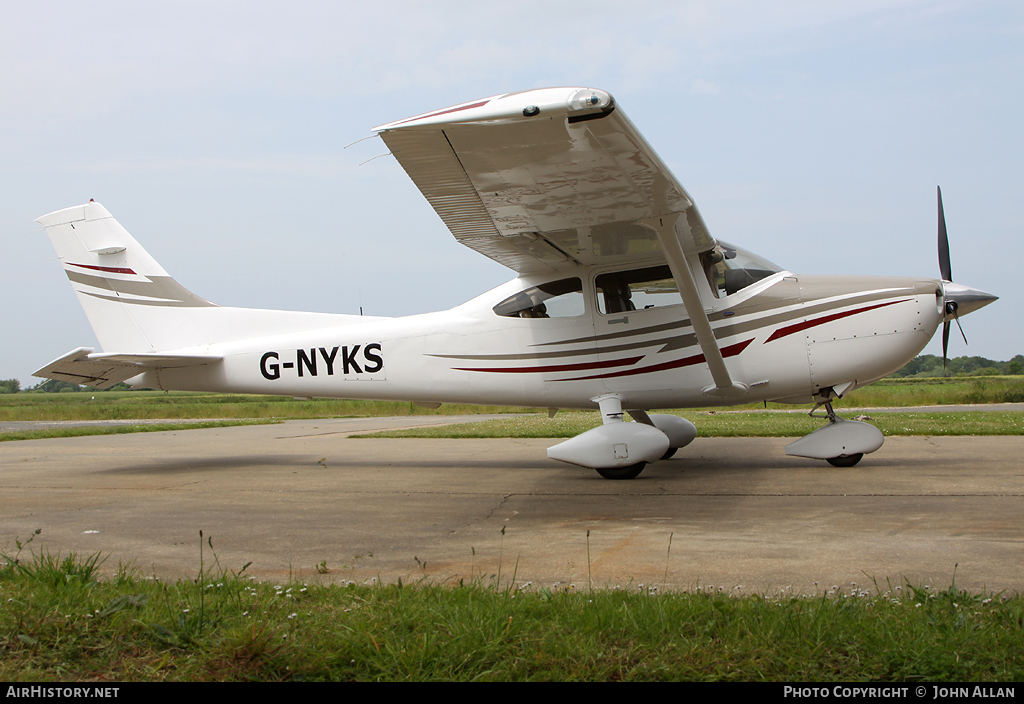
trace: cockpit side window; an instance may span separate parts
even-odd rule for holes
[[[510,296],[495,306],[493,310],[497,315],[505,317],[534,318],[560,318],[581,316],[585,311],[582,282],[580,278],[569,278],[536,286]]]
[[[782,271],[780,267],[750,252],[721,241],[715,247],[699,256],[712,291],[716,297],[721,298],[735,293],[775,273]]]
[[[610,314],[663,306],[681,304],[682,300],[668,265],[626,271],[602,274],[596,278],[599,311],[603,314]]]

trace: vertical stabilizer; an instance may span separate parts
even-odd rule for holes
[[[36,220],[47,232],[70,281],[104,350],[124,352],[151,352],[210,343],[189,314],[195,309],[217,306],[197,296],[178,284],[99,203],[89,203],[53,212]]]

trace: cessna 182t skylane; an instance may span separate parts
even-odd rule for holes
[[[940,278],[795,275],[739,247],[712,238],[692,200],[607,92],[586,88],[552,88],[497,95],[374,128],[459,242],[517,271],[519,277],[449,311],[393,318],[222,307],[198,297],[178,284],[98,202],[46,214],[38,220],[48,233],[104,351],[78,348],[40,369],[35,375],[105,388],[122,381],[141,387],[317,397],[406,400],[434,406],[446,402],[599,409],[605,424],[548,449],[548,457],[597,470],[606,478],[628,479],[695,439],[696,428],[686,420],[650,409],[726,405],[766,400],[825,405],[829,424],[787,446],[787,453],[849,466],[880,447],[884,436],[870,424],[836,418],[830,401],[895,371],[920,352],[942,322],[945,346],[951,320],[995,300],[990,294],[952,283],[940,200]],[[637,422],[622,422],[624,410]]]

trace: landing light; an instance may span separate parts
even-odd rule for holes
[[[590,89],[584,89],[575,92],[570,98],[568,102],[570,110],[575,110],[588,109],[601,106],[609,106],[612,102],[611,97],[607,92]]]

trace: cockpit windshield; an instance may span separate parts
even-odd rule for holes
[[[773,263],[746,250],[719,240],[714,248],[700,255],[701,262],[712,291],[716,297],[720,298],[737,292],[756,282],[783,270]]]

